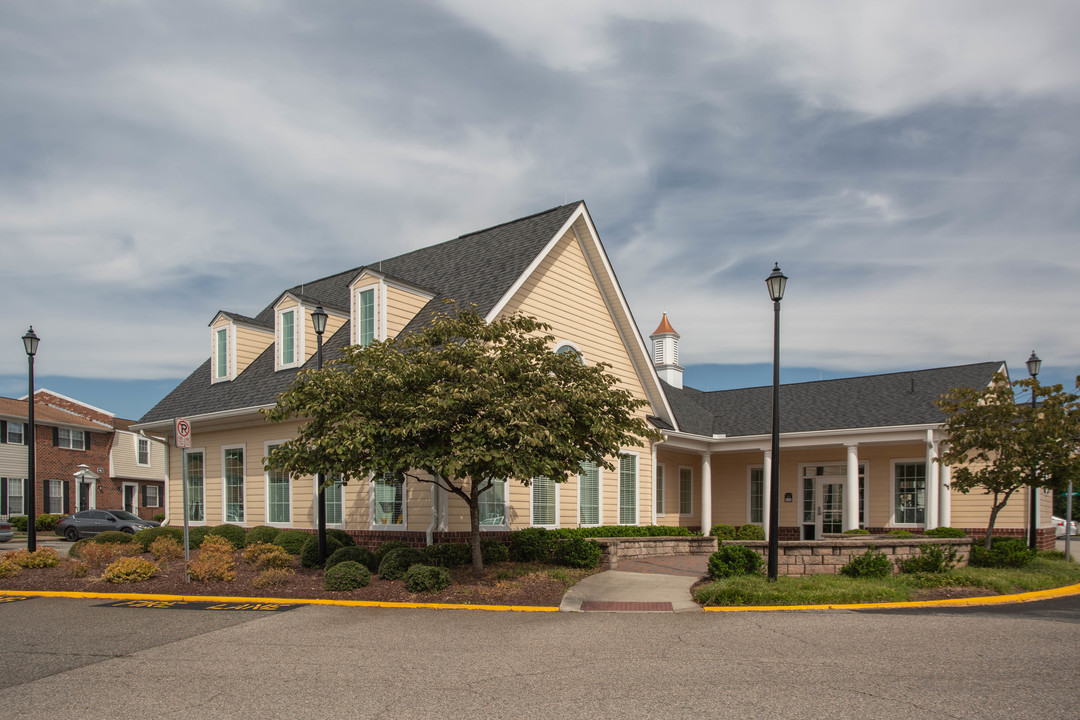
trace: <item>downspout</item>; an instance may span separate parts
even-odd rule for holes
[[[431,499],[431,521],[425,532],[427,546],[433,545],[433,531],[439,523],[439,501],[438,492],[441,487],[441,482],[436,475],[436,482],[432,484],[432,487],[430,495]]]

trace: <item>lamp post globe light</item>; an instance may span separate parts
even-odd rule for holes
[[[1029,488],[1029,548],[1033,550],[1037,548],[1037,530],[1038,496],[1036,485],[1032,484]],[[1026,363],[1027,368],[1032,379],[1031,397],[1032,411],[1032,424],[1036,421],[1035,412],[1037,405],[1036,389],[1037,385],[1037,376],[1041,368],[1041,360],[1033,351]],[[1067,519],[1065,527],[1069,525]]]
[[[317,516],[317,526],[318,562],[321,568],[326,561],[326,510],[325,495],[323,487],[323,473],[316,473],[316,480],[318,489]],[[321,370],[323,366],[323,358],[322,341],[326,326],[328,315],[319,304],[312,313],[312,320],[317,339],[317,369]]]
[[[34,404],[34,358],[38,349],[39,339],[30,325],[29,331],[22,338],[28,359],[29,392],[28,397],[28,427],[24,437],[28,437],[27,445],[28,463],[27,483],[29,487],[26,493],[28,500],[26,509],[27,513],[27,550],[33,553],[36,549],[36,509],[35,448],[36,442]]]
[[[776,581],[778,577],[778,518],[779,496],[779,364],[780,322],[780,303],[786,288],[787,277],[783,275],[776,262],[773,271],[766,280],[770,297],[774,304],[774,342],[773,365],[771,462],[768,545],[768,561],[767,568],[769,581]]]

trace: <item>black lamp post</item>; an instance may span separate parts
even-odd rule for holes
[[[770,297],[774,304],[774,343],[773,366],[772,411],[772,432],[769,521],[768,574],[769,581],[776,581],[778,577],[778,528],[779,494],[779,362],[780,324],[780,305],[786,286],[787,278],[776,263],[772,272],[766,281]]]
[[[34,358],[38,349],[39,339],[34,332],[32,326],[22,338],[28,359],[28,369],[29,379],[27,444],[28,454],[28,469],[27,540],[27,550],[31,552],[36,551],[36,506],[35,449],[36,441],[34,403]]]
[[[323,488],[323,473],[316,473],[316,480],[318,489],[317,514],[318,560],[320,568],[324,563],[326,558],[326,511],[325,496]],[[317,369],[321,371],[323,364],[322,337],[325,331],[328,315],[319,304],[311,315],[315,333],[317,337]]]
[[[1036,486],[1032,484],[1029,488],[1029,549],[1037,549],[1037,519],[1038,497]],[[1032,409],[1032,423],[1035,424],[1036,420],[1037,396],[1036,398],[1037,376],[1041,367],[1041,360],[1033,351],[1026,363],[1027,368],[1032,379],[1031,397]],[[1033,480],[1037,470],[1037,466],[1033,471]]]

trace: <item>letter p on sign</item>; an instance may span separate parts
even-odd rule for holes
[[[186,449],[191,448],[191,426],[187,419],[180,418],[175,420],[176,447]]]

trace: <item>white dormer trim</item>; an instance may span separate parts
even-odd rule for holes
[[[275,307],[275,371],[300,367],[304,361],[304,355],[306,327],[304,305],[298,298],[290,293],[285,293]],[[291,362],[285,362],[283,358],[283,317],[288,313],[293,313],[293,356]],[[287,299],[293,299],[297,304],[283,309],[280,304]]]
[[[235,325],[230,320],[228,324],[211,327],[211,335],[210,339],[211,345],[211,384],[232,381],[236,376],[236,334]],[[218,363],[219,357],[218,338],[219,332],[225,332],[226,367],[224,376],[218,376]]]

